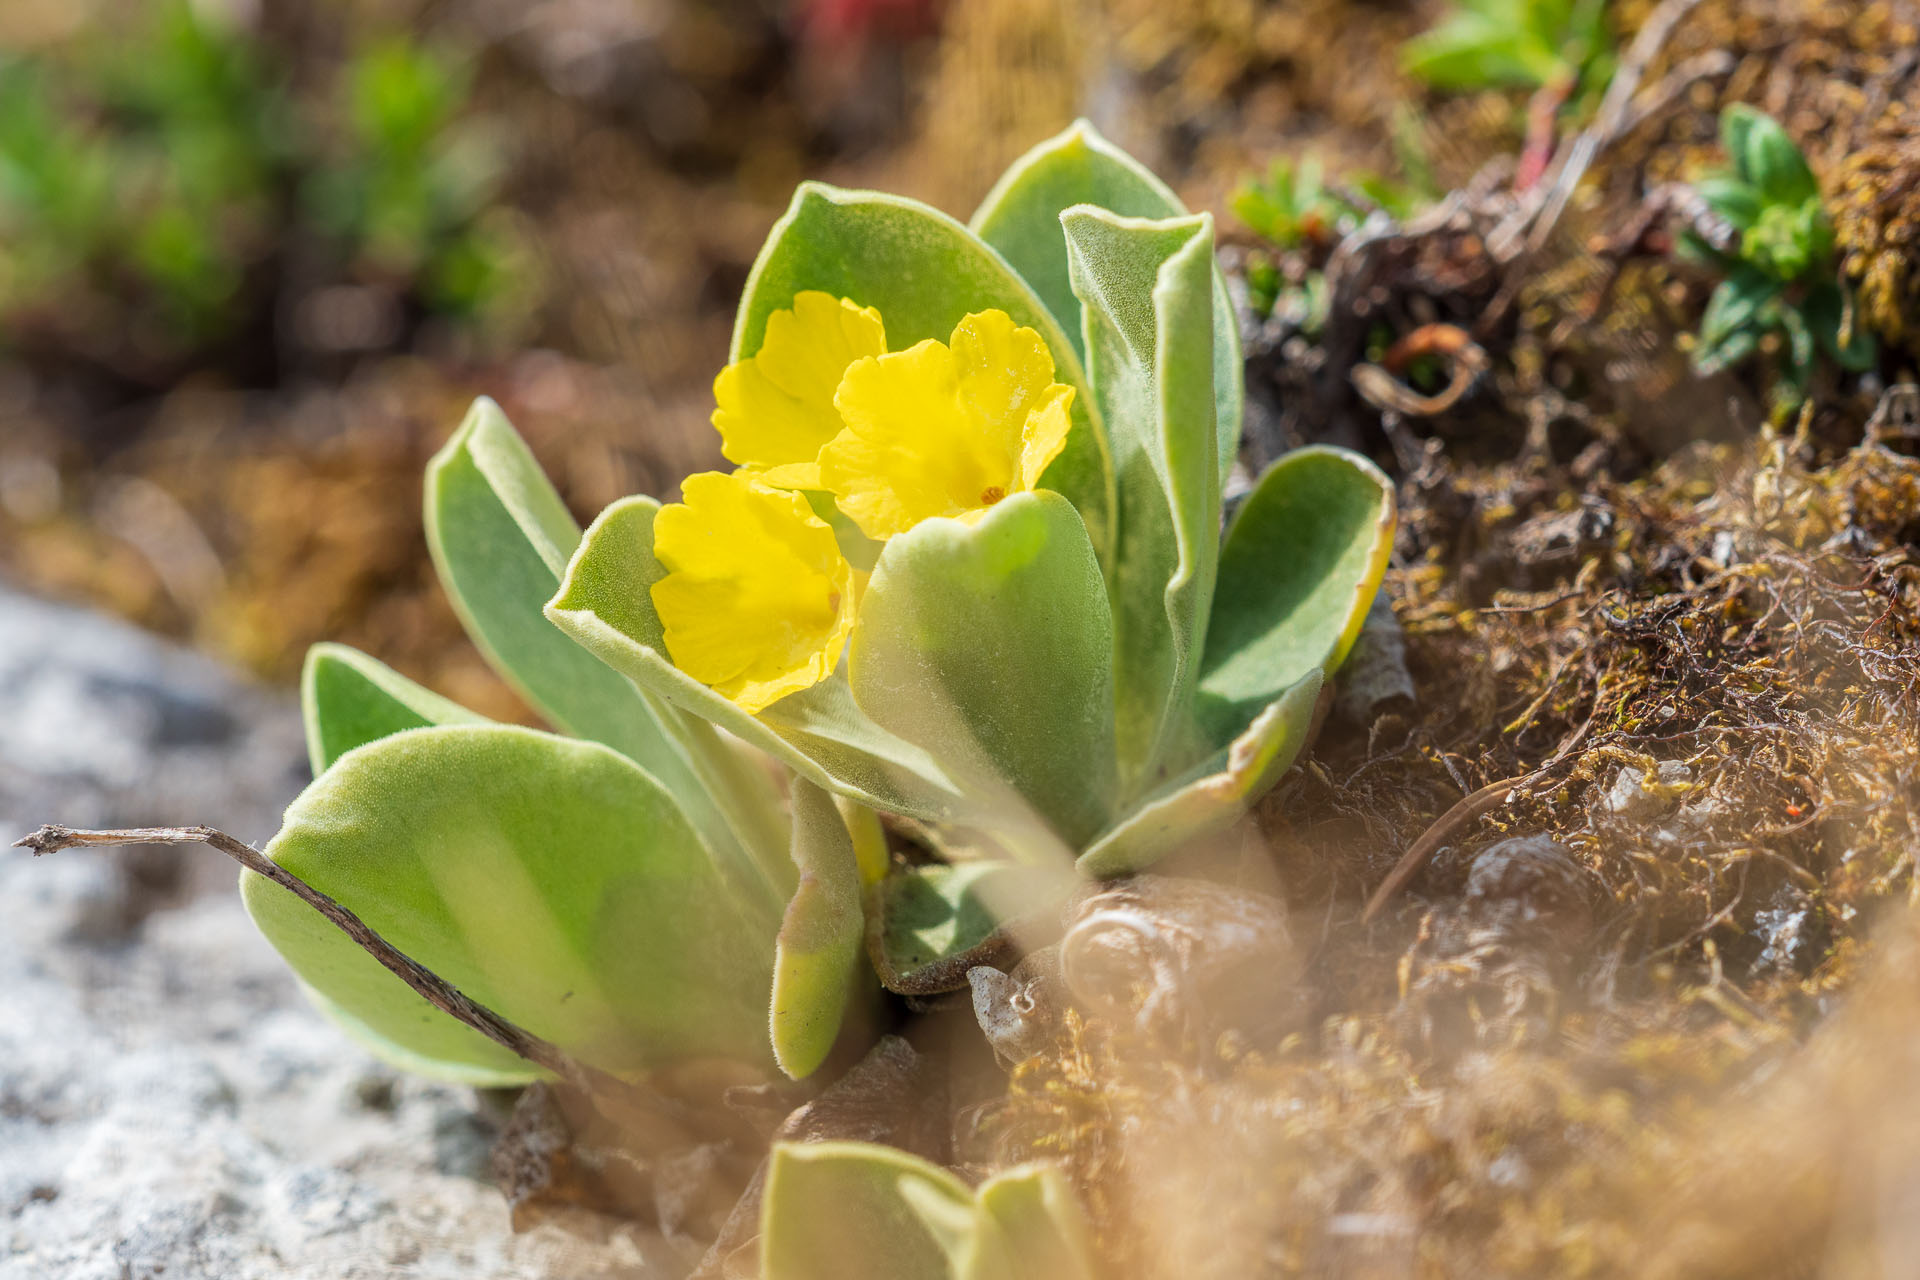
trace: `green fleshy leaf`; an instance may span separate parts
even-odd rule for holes
[[[1077,867],[1083,876],[1103,879],[1142,871],[1176,848],[1231,825],[1280,779],[1307,744],[1313,725],[1315,708],[1325,677],[1319,669],[1309,669],[1300,681],[1260,713],[1229,746],[1137,807],[1079,857]]]
[[[1137,794],[1157,781],[1162,763],[1182,747],[1213,593],[1221,499],[1213,427],[1212,224],[1207,216],[1160,221],[1131,220],[1081,205],[1061,215],[1075,290],[1083,303],[1090,372],[1109,433],[1119,493],[1119,552],[1109,583],[1113,603],[1116,724],[1123,794]]]
[[[762,1209],[762,1274],[766,1280],[956,1280],[946,1242],[935,1238],[923,1216],[940,1204],[970,1216],[974,1206],[974,1192],[951,1173],[904,1151],[867,1143],[830,1141],[804,1144],[776,1144],[770,1157]]]
[[[862,600],[847,654],[848,680],[856,704],[882,728],[922,747],[973,797],[975,813],[1014,850],[1028,843],[1018,814],[1029,805],[1060,840],[1075,848],[1107,824],[1114,800],[1113,625],[1104,580],[1078,513],[1061,495],[1040,491],[1007,497],[975,520],[930,519],[889,541]]]
[[[935,863],[894,869],[875,889],[869,952],[885,987],[904,995],[930,995],[965,987],[967,970],[979,964],[1001,964],[1011,956],[1014,942],[1002,927],[1053,908],[1075,887],[1072,877],[1055,870],[990,859],[953,864]]]
[[[1749,153],[1749,141],[1757,122],[1769,118],[1757,110],[1745,104],[1732,104],[1722,110],[1719,121],[1720,138],[1738,180],[1757,187]]]
[[[1741,177],[1753,185],[1769,203],[1796,206],[1819,197],[1818,183],[1799,147],[1775,119],[1745,104],[1733,104],[1722,112],[1722,137]]]
[[[347,751],[382,737],[408,729],[440,724],[487,723],[487,719],[413,682],[377,660],[344,644],[322,643],[309,647],[302,673],[301,698],[310,762],[316,777]]]
[[[1080,300],[1073,288],[1061,215],[1072,206],[1087,204],[1126,217],[1162,219],[1187,217],[1190,210],[1153,173],[1102,136],[1088,121],[1080,120],[1058,135],[1036,146],[1009,167],[972,217],[970,228],[1003,256],[1034,289],[1083,356],[1086,352]],[[1238,325],[1223,271],[1214,263],[1213,273],[1213,360],[1217,453],[1222,485],[1237,456],[1244,407],[1244,371]]]
[[[765,999],[772,976],[774,918],[734,892],[670,795],[625,756],[602,747],[510,725],[461,725],[413,729],[379,739],[342,756],[293,803],[267,854],[303,880],[347,906],[393,945],[483,1005],[588,1062],[615,1072],[642,1070],[681,1058],[715,1055],[753,1063],[770,1062]],[[533,1069],[433,1007],[291,893],[252,872],[242,874],[242,898],[257,924],[302,980],[372,1033],[457,1078],[533,1078]]]
[[[1440,90],[1469,90],[1508,85],[1529,86],[1545,83],[1558,69],[1558,60],[1543,56],[1533,46],[1522,24],[1499,21],[1478,13],[1460,12],[1402,45],[1401,65],[1409,74]]]
[[[1714,290],[1703,315],[1698,340],[1692,359],[1695,370],[1703,374],[1719,372],[1745,358],[1757,347],[1758,329],[1768,319],[1786,287],[1782,282],[1752,265],[1742,264]]]
[[[762,1210],[762,1274],[769,1280],[1091,1280],[1096,1273],[1088,1220],[1061,1171],[1045,1165],[1020,1166],[991,1178],[975,1192],[946,1170],[904,1151],[865,1142],[831,1141],[807,1144],[776,1144],[771,1158]]]
[[[1026,1165],[1000,1173],[981,1185],[975,1195],[983,1218],[994,1230],[1001,1255],[997,1270],[980,1269],[968,1280],[1093,1280],[1097,1272],[1090,1227],[1080,1203],[1061,1170],[1049,1165]]]
[[[863,964],[864,928],[862,871],[852,835],[830,796],[802,779],[795,779],[791,795],[794,831],[793,858],[799,872],[798,887],[786,910],[777,940],[771,1007],[771,1037],[775,1057],[784,1073],[796,1080],[810,1075],[827,1058],[858,990],[873,983]]]
[[[1736,229],[1745,232],[1759,220],[1762,207],[1762,197],[1756,189],[1747,183],[1729,175],[1712,175],[1696,181],[1693,185],[1695,191],[1712,211]]]
[[[1846,319],[1846,297],[1837,283],[1825,282],[1809,291],[1803,311],[1821,346],[1842,368],[1852,372],[1863,372],[1873,367],[1878,357],[1877,343],[1855,316],[1847,341],[1841,342],[1841,331]]]
[[[1789,376],[1795,388],[1803,392],[1810,383],[1816,351],[1815,337],[1805,317],[1797,307],[1789,305],[1780,307],[1780,323],[1788,338],[1787,352]]]
[[[1065,448],[1043,477],[1045,485],[1066,495],[1080,511],[1103,564],[1109,563],[1113,531],[1113,476],[1104,433],[1073,342],[1031,288],[996,253],[959,223],[918,202],[874,192],[848,191],[809,181],[800,185],[787,212],[774,226],[750,274],[737,316],[730,358],[737,361],[758,352],[770,313],[788,307],[799,291],[819,290],[877,308],[883,317],[889,350],[899,351],[928,338],[948,343],[955,325],[969,313],[996,308],[1041,334],[1053,356],[1056,380],[1075,388],[1072,430]]]
[[[1760,334],[1756,329],[1748,328],[1729,333],[1716,345],[1710,345],[1703,341],[1694,351],[1693,362],[1695,370],[1702,374],[1712,374],[1737,365],[1758,351]]]
[[[1253,718],[1315,669],[1330,675],[1345,658],[1362,625],[1391,553],[1396,516],[1392,484],[1372,463],[1346,450],[1314,446],[1285,455],[1271,467],[1242,505],[1225,536],[1195,711],[1205,739],[1218,747],[1241,735]]]
[[[709,727],[655,700],[574,643],[542,613],[582,536],[563,502],[496,404],[483,398],[428,466],[426,492],[426,521],[429,546],[440,577],[467,630],[497,671],[553,725],[624,752],[675,795],[745,891],[782,904],[792,888],[784,826],[767,780],[746,768]]]
[[[666,573],[653,554],[653,521],[660,504],[638,495],[612,504],[592,524],[546,612],[549,618],[588,651],[654,694],[758,747],[819,786],[876,808],[932,822],[952,821],[964,808],[964,797],[929,754],[880,728],[855,705],[843,675],[782,699],[753,716],[678,670],[667,655],[662,626],[651,602],[651,586]]]

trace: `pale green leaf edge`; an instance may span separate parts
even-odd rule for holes
[[[1090,375],[1098,380],[1120,487],[1120,558],[1110,582],[1114,598],[1116,701],[1123,784],[1130,792],[1150,786],[1165,760],[1183,750],[1190,734],[1188,716],[1204,650],[1218,556],[1220,497],[1212,431],[1214,370],[1193,368],[1191,343],[1209,331],[1213,300],[1205,285],[1214,265],[1211,215],[1156,219],[1126,217],[1083,204],[1060,214],[1074,288],[1084,316]],[[1102,258],[1117,244],[1152,252],[1184,232],[1186,237],[1154,264],[1152,284],[1124,279],[1108,284]],[[1159,528],[1173,539],[1169,564],[1162,548],[1134,542],[1134,526]],[[1128,369],[1111,369],[1095,336],[1104,329],[1118,345]],[[1154,402],[1125,411],[1114,400],[1125,389],[1146,390]],[[1128,317],[1125,303],[1145,293],[1151,306],[1141,314]],[[1160,504],[1150,513],[1129,509],[1152,490]],[[1126,483],[1134,470],[1144,464],[1147,485]],[[1203,432],[1190,430],[1202,406],[1208,421]],[[1148,578],[1137,582],[1136,565]]]
[[[862,986],[875,985],[864,974],[864,918],[862,871],[853,836],[830,795],[803,779],[794,779],[790,796],[793,824],[793,858],[800,877],[777,936],[770,1014],[770,1035],[776,1062],[791,1079],[804,1079],[825,1061]]]
[[[603,684],[592,713],[604,722],[589,726],[540,695],[492,641],[490,620],[481,617],[461,586],[454,550],[446,542],[441,511],[455,467],[464,454],[559,587],[582,538],[581,531],[519,434],[496,403],[483,396],[475,401],[465,420],[428,463],[423,502],[427,544],[440,581],[465,631],[502,679],[555,726],[578,737],[600,741],[627,755],[675,794],[715,854],[718,866],[744,891],[763,898],[771,910],[779,911],[792,890],[785,826],[770,781],[745,765],[708,725],[657,701],[615,669],[586,660],[577,674]],[[555,634],[557,654],[572,656],[564,634]]]
[[[1231,825],[1277,782],[1306,746],[1325,675],[1315,669],[1262,712],[1232,743],[1185,778],[1170,784],[1107,832],[1078,858],[1077,869],[1088,878],[1105,879],[1142,871],[1179,846]]]
[[[328,667],[355,678],[369,697],[383,699],[423,725],[461,723],[489,723],[488,719],[406,677],[373,657],[344,643],[320,642],[309,647],[303,664],[300,689],[303,722],[312,772],[317,778],[340,754],[373,739],[364,738],[328,755],[326,726],[335,716],[321,689]]]
[[[1034,180],[1048,165],[1078,153],[1111,167],[1114,174],[1139,185],[1139,192],[1160,201],[1162,208],[1112,211],[1164,217],[1187,217],[1191,211],[1166,183],[1082,118],[1052,138],[1042,141],[1020,157],[1002,174],[969,221],[969,228],[992,247],[1000,248],[997,226],[1023,185]],[[1213,263],[1214,367],[1219,476],[1223,488],[1237,458],[1244,417],[1244,361],[1238,320],[1223,268]],[[1045,299],[1068,334],[1078,336],[1077,307],[1065,307],[1065,298]],[[1101,205],[1089,192],[1084,202]]]

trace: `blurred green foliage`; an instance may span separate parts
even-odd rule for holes
[[[1432,201],[1419,183],[1396,181],[1365,170],[1350,171],[1340,182],[1329,184],[1319,157],[1310,155],[1298,160],[1283,155],[1275,159],[1264,176],[1245,178],[1230,197],[1230,208],[1241,222],[1280,252],[1298,254],[1306,261],[1294,264],[1297,284],[1269,251],[1256,250],[1248,255],[1245,270],[1251,306],[1264,318],[1284,304],[1307,334],[1317,333],[1324,321],[1327,296],[1322,265],[1334,248],[1376,208],[1402,222]]]
[[[313,167],[303,190],[303,204],[316,225],[356,254],[365,268],[385,277],[416,282],[424,301],[435,309],[465,314],[481,308],[502,286],[509,249],[489,233],[483,218],[502,174],[499,159],[482,134],[460,128],[470,89],[467,70],[446,57],[403,40],[389,40],[371,47],[350,64],[345,78],[343,139],[333,164]]]
[[[1730,248],[1717,247],[1695,232],[1684,235],[1684,253],[1725,273],[1707,304],[1693,353],[1695,367],[1706,374],[1734,366],[1770,345],[1778,348],[1782,378],[1774,390],[1777,405],[1791,409],[1803,400],[1821,353],[1850,372],[1871,368],[1878,356],[1872,336],[1853,324],[1835,263],[1833,230],[1816,178],[1799,148],[1776,120],[1750,107],[1736,103],[1721,114],[1721,135],[1732,169],[1706,175],[1692,185],[1703,201],[1737,236]]]
[[[1604,0],[1460,0],[1453,11],[1437,25],[1405,44],[1401,60],[1408,73],[1436,88],[1460,91],[1509,87],[1536,89],[1555,87],[1569,100],[1578,91],[1598,91],[1610,79],[1615,58]]]
[[[373,282],[428,312],[473,319],[510,294],[512,251],[486,218],[501,171],[468,108],[469,80],[456,57],[422,44],[390,37],[346,58],[324,82],[296,94],[264,38],[182,0],[161,0],[142,9],[136,31],[93,29],[61,45],[0,59],[0,330],[17,342],[23,330],[80,314],[88,323],[136,330],[163,364],[232,336],[281,308],[283,288]],[[286,259],[297,250],[302,259],[299,286],[291,286]]]

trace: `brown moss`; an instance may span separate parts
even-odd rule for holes
[[[1860,322],[1891,344],[1902,344],[1920,354],[1920,250],[1920,110],[1907,101],[1891,102],[1871,127],[1865,142],[1840,164],[1833,184],[1835,191],[1830,203],[1843,270],[1855,284]]]

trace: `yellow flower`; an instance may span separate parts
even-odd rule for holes
[[[818,454],[819,482],[834,494],[839,508],[870,538],[885,539],[934,516],[967,517],[1016,492],[1031,490],[1063,447],[1069,428],[1073,389],[1053,381],[1054,364],[1043,339],[999,310],[969,314],[953,330],[950,346],[928,339],[906,351],[863,358],[848,367],[833,399],[845,426]]]
[[[674,665],[751,713],[827,678],[835,668],[853,622],[857,576],[842,555],[830,528],[816,517],[801,494],[769,488],[742,474],[700,473],[683,482],[684,502],[663,507],[654,523],[655,555],[668,571],[650,590],[663,629],[665,645]]]
[[[880,355],[886,351],[883,323],[879,312],[816,290],[796,294],[791,308],[770,314],[761,348],[755,355],[725,367],[713,384],[717,407],[710,420],[723,439],[723,455],[764,483],[783,488],[820,488],[816,460],[820,448],[843,428],[832,398],[846,368],[860,358]]]

